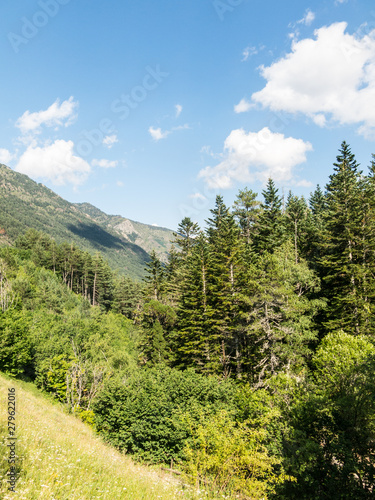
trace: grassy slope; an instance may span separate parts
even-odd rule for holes
[[[0,434],[1,452],[0,472],[1,476],[0,495],[1,500],[19,499],[32,500],[92,500],[96,499],[111,500],[129,499],[166,500],[199,498],[184,488],[175,478],[144,466],[134,464],[131,459],[103,443],[94,433],[91,428],[74,417],[64,413],[59,405],[53,404],[27,384],[11,381],[0,375]],[[7,463],[8,453],[7,446],[7,404],[6,400],[9,387],[16,387],[17,407],[16,419],[17,431],[17,454],[22,457],[21,472],[16,488],[16,494],[7,491],[8,487],[4,477],[9,467]]]

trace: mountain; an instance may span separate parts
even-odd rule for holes
[[[173,232],[166,228],[149,225],[127,219],[119,215],[108,215],[89,203],[79,203],[74,206],[91,219],[104,227],[110,231],[114,231],[130,242],[141,247],[148,253],[154,250],[162,261],[166,262],[171,245],[170,241],[173,239]]]
[[[47,234],[54,238],[57,243],[67,242],[72,243],[93,254],[99,251],[108,261],[112,269],[136,279],[141,279],[144,274],[144,268],[149,259],[149,252],[154,248],[161,260],[166,261],[173,233],[170,229],[152,226],[129,220],[118,215],[108,215],[89,203],[74,204],[65,200],[44,185],[31,180],[28,176],[16,172],[4,165],[0,164],[0,244],[12,244],[16,238],[30,228],[34,228]]]

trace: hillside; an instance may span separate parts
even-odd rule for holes
[[[89,203],[79,203],[74,206],[97,223],[104,227],[109,231],[114,231],[119,234],[129,242],[139,246],[149,254],[154,249],[162,261],[166,262],[168,253],[171,246],[170,242],[173,237],[173,233],[170,229],[145,224],[127,219],[119,215],[108,215]]]
[[[149,252],[154,248],[162,260],[166,260],[167,253],[169,248],[169,240],[173,235],[172,231],[127,220],[119,216],[109,216],[90,204],[72,204],[62,198],[42,184],[38,184],[25,175],[15,172],[4,165],[0,165],[0,243],[5,244],[13,243],[18,236],[31,227],[44,232],[52,237],[59,243],[65,241],[74,243],[92,254],[99,250],[107,260],[112,268],[135,279],[140,279],[144,274],[144,268],[149,259]]]
[[[0,438],[2,459],[0,469],[1,478],[0,495],[3,500],[14,498],[14,493],[9,492],[5,477],[9,469],[7,461],[9,453],[7,446],[7,400],[8,388],[16,388],[16,452],[19,457],[19,477],[15,488],[17,498],[31,500],[64,500],[68,498],[72,500],[90,500],[94,499],[123,500],[157,499],[170,500],[177,498],[193,498],[180,482],[168,475],[136,464],[128,457],[118,452],[100,440],[89,426],[76,418],[65,413],[60,405],[53,404],[37,393],[31,384],[23,384],[0,376],[0,402],[2,410],[0,416]]]

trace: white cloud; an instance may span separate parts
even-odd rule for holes
[[[151,136],[155,141],[160,141],[158,140],[164,139],[169,136],[172,132],[181,130],[185,130],[190,129],[190,128],[189,124],[183,124],[185,125],[176,126],[169,130],[162,131],[160,127],[159,128],[155,128],[151,126],[148,130]]]
[[[123,187],[124,186],[124,182],[120,181],[117,181],[116,184],[118,187]]]
[[[189,124],[185,124],[183,125],[177,126],[172,128],[171,131],[171,132],[173,131],[184,130],[188,130],[192,127],[189,126]]]
[[[255,48],[257,47],[248,46],[243,50],[242,55],[243,56],[241,61],[244,62],[248,60],[252,55],[256,55],[258,52],[259,51]]]
[[[118,166],[118,161],[111,161],[107,159],[103,159],[97,160],[99,159],[93,159],[91,163],[93,167],[94,166],[97,166],[103,168],[114,168]]]
[[[315,30],[315,39],[308,38],[292,43],[292,51],[283,58],[267,67],[261,67],[261,74],[268,81],[265,87],[252,95],[252,101],[274,110],[305,114],[312,118],[318,125],[323,126],[328,122],[342,124],[360,124],[359,132],[368,136],[375,126],[375,107],[369,104],[375,102],[375,30],[361,37],[345,33],[348,23],[342,22]]]
[[[73,122],[76,117],[75,111],[78,104],[72,96],[69,99],[64,101],[60,104],[60,100],[58,99],[47,109],[31,113],[27,110],[16,122],[16,127],[20,129],[23,134],[34,133],[40,133],[41,126],[44,125],[48,127],[68,126]]]
[[[116,134],[112,134],[114,135],[109,135],[105,136],[102,142],[108,149],[110,149],[112,148],[114,144],[118,142],[118,138]]]
[[[306,12],[304,17],[298,21],[296,22],[299,24],[304,24],[307,26],[311,25],[312,23],[315,19],[315,13],[308,9]]]
[[[0,149],[0,163],[3,164],[8,165],[9,163],[14,157],[7,149],[1,148]]]
[[[258,132],[251,132],[247,133],[242,129],[233,130],[224,142],[224,159],[217,165],[213,167],[209,166],[200,171],[198,177],[204,179],[209,188],[226,189],[232,187],[235,181],[244,183],[259,180],[264,182],[270,177],[279,182],[286,182],[297,185],[302,182],[307,183],[307,181],[295,179],[294,168],[306,161],[306,153],[313,149],[311,144],[300,139],[285,136],[279,133],[273,133],[266,127]]]
[[[202,194],[198,192],[196,193],[194,193],[189,196],[192,199],[196,199],[204,201],[208,199]]]
[[[175,105],[176,113],[176,117],[177,119],[180,115],[183,109],[182,105],[178,104]]]
[[[86,161],[79,157],[75,156],[73,151],[74,145],[73,141],[56,140],[54,143],[40,147],[29,146],[20,158],[15,170],[25,174],[33,178],[42,178],[50,180],[53,184],[58,185],[70,184],[77,185],[83,183],[90,172],[90,166]]]
[[[254,108],[254,103],[252,103],[243,98],[238,104],[234,106],[234,109],[235,113],[240,113],[249,111],[253,106]]]
[[[162,131],[161,128],[155,128],[151,126],[148,130],[152,138],[156,141],[158,141],[167,137],[170,133],[170,131]]]

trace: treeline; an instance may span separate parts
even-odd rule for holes
[[[259,202],[257,194],[247,189],[240,191],[232,208],[219,195],[204,230],[187,217],[179,225],[167,265],[163,265],[153,251],[142,285],[113,273],[99,254],[92,256],[69,244],[60,245],[33,229],[18,239],[16,249],[1,249],[2,369],[8,373],[26,375],[95,424],[98,431],[115,446],[149,462],[175,463],[192,481],[237,498],[333,499],[372,498],[374,491],[375,461],[375,358],[374,334],[375,270],[375,158],[364,176],[347,143],[343,142],[325,191],[317,187],[308,200],[290,193],[284,201],[270,178]]]
[[[322,338],[329,333],[342,329],[348,334],[374,337],[375,273],[375,163],[371,163],[368,176],[363,175],[348,145],[343,143],[325,192],[318,186],[308,201],[290,193],[284,203],[271,179],[263,193],[263,202],[258,202],[256,193],[246,189],[239,193],[232,209],[225,205],[222,197],[218,196],[206,229],[202,230],[187,217],[180,223],[175,243],[178,250],[171,253],[169,264],[165,270],[153,255],[148,276],[148,287],[155,318],[148,342],[148,359],[161,358],[180,368],[191,366],[201,372],[247,380],[257,387],[266,385],[269,377],[280,372],[297,373],[305,367]],[[152,341],[157,343],[152,352]],[[165,315],[167,306],[171,310]]]
[[[73,243],[66,243],[58,244],[47,235],[34,229],[29,229],[25,234],[17,238],[16,247],[24,250],[28,250],[30,258],[36,265],[50,270],[64,282],[70,290],[80,295],[89,301],[92,306],[98,305],[103,311],[113,310],[131,318],[138,306],[141,294],[141,285],[129,278],[118,275],[112,271],[108,263],[98,251],[94,256],[82,250]]]

